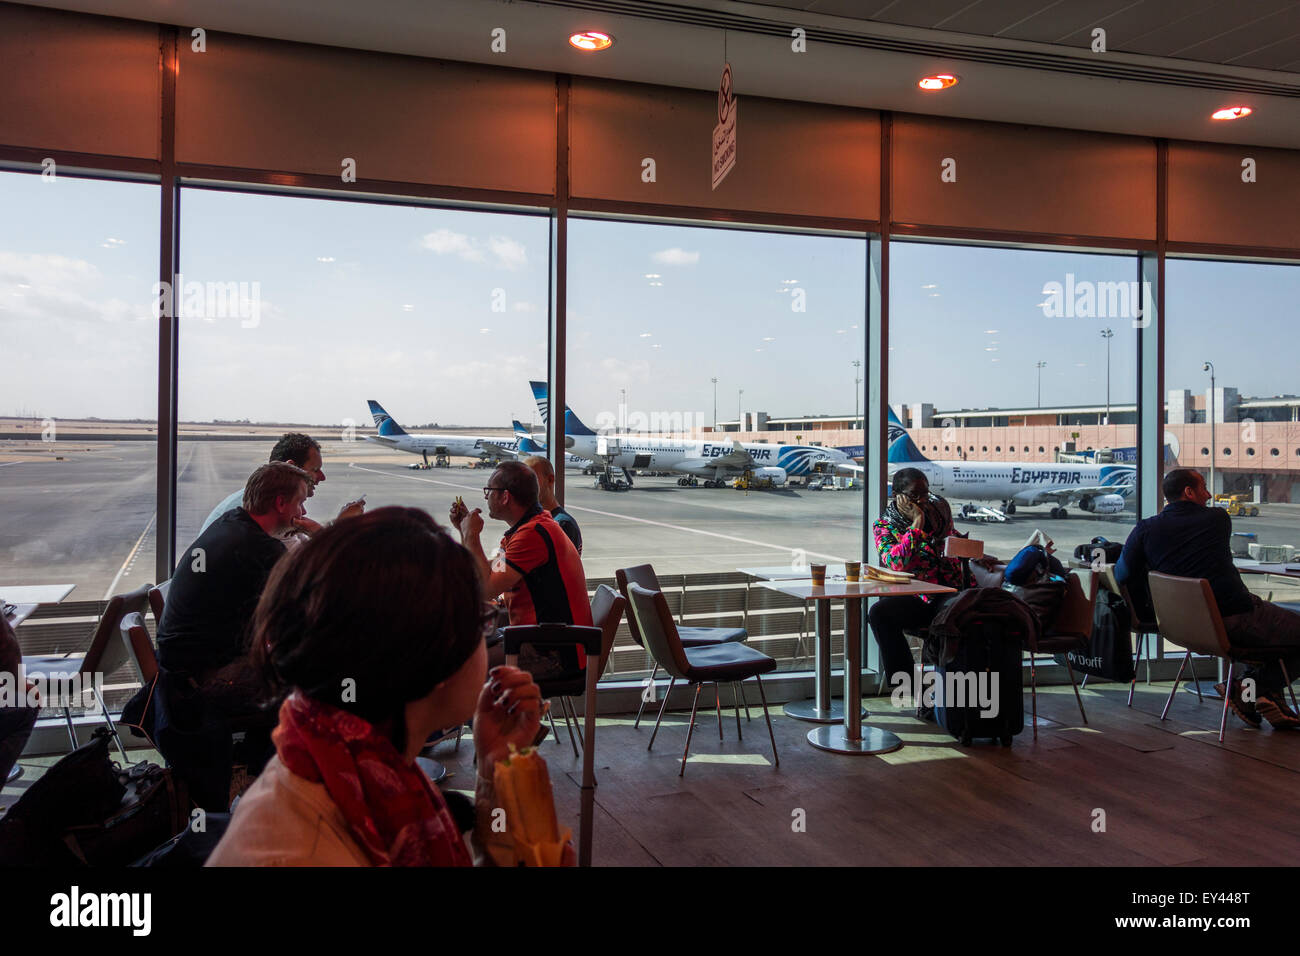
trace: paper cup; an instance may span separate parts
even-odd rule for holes
[[[857,582],[860,580],[861,562],[846,562],[846,580],[849,582]]]
[[[826,565],[822,564],[811,564],[809,568],[813,585],[819,587],[824,586],[825,582],[826,569]]]

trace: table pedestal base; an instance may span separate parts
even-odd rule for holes
[[[842,699],[832,699],[829,709],[818,709],[815,699],[810,698],[800,701],[789,702],[784,707],[784,714],[792,718],[809,722],[829,724],[843,723],[845,715],[844,703]],[[864,707],[861,711],[862,718],[868,716],[868,711]]]
[[[856,755],[871,755],[891,752],[902,748],[902,742],[896,734],[874,727],[864,726],[860,727],[861,739],[851,740],[847,737],[846,728],[841,725],[828,725],[810,730],[806,738],[815,748],[834,753]]]

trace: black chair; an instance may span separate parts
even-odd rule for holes
[[[1085,596],[1077,576],[1070,574],[1064,599],[1050,627],[1037,635],[1030,635],[1024,648],[1030,658],[1032,714],[1033,720],[1033,738],[1037,738],[1036,657],[1041,654],[1063,654],[1083,723],[1088,724],[1075,676],[1068,654],[1072,651],[1087,650],[1090,641],[1099,575],[1093,574],[1090,578],[1090,592]]]
[[[520,648],[525,645],[541,648],[563,648],[581,644],[588,657],[588,664],[583,675],[576,678],[578,685],[567,684],[555,693],[568,696],[585,691],[587,697],[585,705],[586,734],[584,738],[579,847],[579,866],[590,866],[592,825],[594,810],[595,695],[602,664],[598,659],[602,651],[602,628],[557,624],[507,626],[503,632],[503,647],[507,663],[516,665]]]
[[[747,641],[748,633],[744,627],[737,628],[692,626],[678,626],[677,631],[683,647],[691,648],[715,646],[721,644]],[[629,584],[636,584],[649,591],[663,592],[652,564],[643,564],[616,570],[615,576],[619,591],[630,606]],[[634,615],[628,612],[629,631],[633,639],[640,647],[647,648]],[[646,704],[652,695],[644,693],[634,723],[634,729],[638,728]],[[647,687],[653,687],[660,665],[656,660]],[[748,720],[748,705],[746,700],[745,705]],[[743,688],[739,692],[743,701]]]
[[[671,680],[660,709],[648,748],[652,747],[673,686],[680,679],[696,686],[689,727],[679,775],[683,775],[695,722],[700,690],[705,683],[712,683],[717,687],[723,682],[738,684],[751,677],[757,682],[771,741],[775,767],[780,765],[760,674],[774,671],[777,665],[774,659],[741,643],[727,642],[704,647],[688,648],[684,646],[663,594],[631,583],[628,588],[632,613],[652,655],[670,676]],[[742,736],[739,712],[740,698],[738,694],[734,700],[738,736]],[[721,709],[718,702],[719,732],[721,740]]]

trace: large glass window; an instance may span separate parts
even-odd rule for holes
[[[152,312],[158,255],[158,186],[0,172],[0,332],[5,360],[0,389],[0,493],[5,519],[0,525],[0,597],[10,598],[5,586],[73,584],[63,610],[75,616],[94,615],[96,607],[75,608],[153,581],[154,556],[157,371],[157,320]],[[25,653],[82,650],[91,625],[85,621],[66,628],[41,628],[35,619],[19,632]]]
[[[183,193],[181,251],[185,309],[180,321],[179,428],[177,547],[180,560],[218,503],[241,491],[251,471],[266,462],[279,436],[303,431],[321,443],[325,480],[307,503],[308,517],[325,523],[347,502],[365,495],[368,508],[394,503],[425,508],[442,522],[455,495],[481,500],[482,476],[467,470],[491,454],[490,445],[514,442],[512,419],[531,427],[538,418],[528,382],[546,377],[548,234],[546,218],[189,189]]]
[[[865,312],[865,240],[678,226],[577,220],[569,229],[568,388],[570,453],[585,455],[596,473],[582,476],[573,462],[566,503],[583,527],[588,580],[608,579],[619,568],[651,562],[684,623],[747,625],[753,643],[788,667],[809,667],[802,611],[768,591],[751,587],[737,570],[861,558],[863,498],[859,479],[862,438],[860,401]],[[623,678],[650,672],[650,659],[629,643],[619,642],[610,675]]]
[[[1243,561],[1294,561],[1300,538],[1300,386],[1297,376],[1293,331],[1300,294],[1300,268],[1283,265],[1170,259],[1166,267],[1166,313],[1165,358],[1167,467],[1193,467],[1202,473],[1216,495],[1215,505],[1232,513],[1233,548]],[[1293,601],[1300,593],[1292,580],[1248,573],[1242,580],[1263,597]]]
[[[889,399],[898,425],[890,429],[890,474],[910,464],[929,473],[932,490],[948,498],[961,528],[984,540],[987,552],[1006,560],[1022,547],[1033,530],[1042,528],[1064,556],[1097,536],[1122,543],[1136,519],[1136,350],[1141,302],[1134,258],[896,241],[891,248]]]

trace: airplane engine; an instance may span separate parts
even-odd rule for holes
[[[776,466],[770,466],[766,467],[761,467],[753,470],[753,478],[759,481],[770,481],[772,485],[777,487],[784,486],[788,480],[788,476],[787,472],[784,468]]]
[[[1104,494],[1082,499],[1079,504],[1083,510],[1098,514],[1115,514],[1123,511],[1126,503],[1122,495],[1114,494]]]

